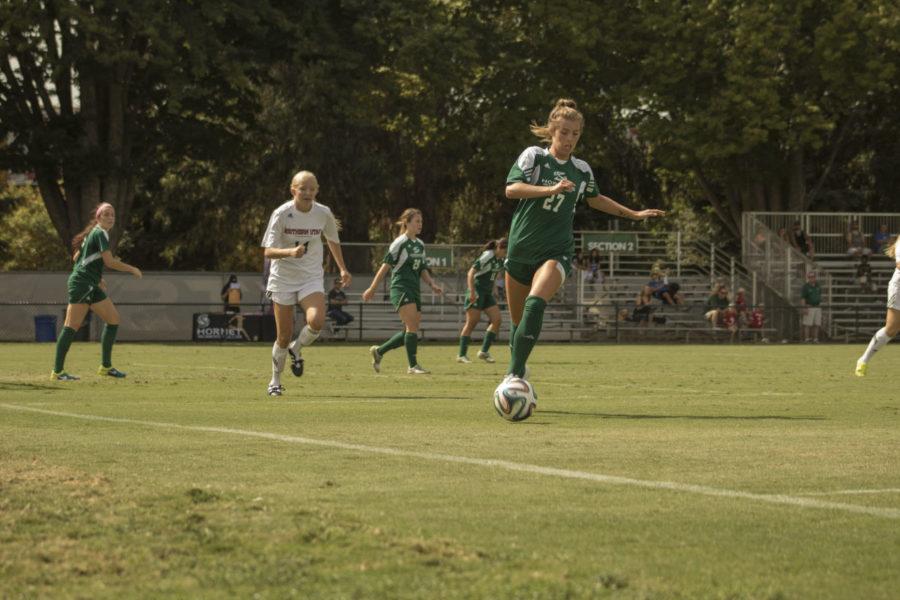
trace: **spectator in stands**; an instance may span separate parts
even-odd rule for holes
[[[846,235],[847,247],[847,254],[855,257],[871,255],[871,249],[866,244],[864,235],[860,230],[858,221],[853,221],[850,225],[849,230]]]
[[[637,306],[639,306],[651,304],[653,298],[657,291],[665,287],[665,278],[662,272],[659,269],[655,268],[650,272],[650,279],[647,284],[642,287],[636,302]]]
[[[746,298],[746,293],[744,288],[738,288],[734,299],[734,303],[740,324],[744,324],[747,320],[749,312],[748,306]]]
[[[601,263],[602,257],[598,248],[593,248],[590,253],[586,261],[586,267],[584,277],[585,282],[592,285],[599,285],[603,283],[603,273],[601,267]]]
[[[754,307],[752,311],[749,314],[747,321],[747,327],[752,330],[763,330],[765,323],[764,304],[760,303]],[[768,339],[764,336],[760,338],[760,342],[767,343]]]
[[[888,231],[888,224],[883,223],[879,226],[879,230],[872,235],[874,253],[879,255],[883,254],[892,236]]]
[[[354,317],[344,310],[344,307],[348,302],[346,294],[342,288],[342,281],[339,277],[334,279],[333,286],[328,295],[328,306],[326,316],[334,321],[337,326],[345,326],[354,320]]]
[[[729,306],[728,290],[724,284],[717,284],[715,289],[706,302],[706,308],[705,317],[714,328],[722,325],[722,318],[724,311]]]
[[[576,248],[574,254],[572,263],[572,267],[578,271],[582,271],[586,269],[585,260],[582,248]]]
[[[721,327],[729,331],[731,335],[731,341],[734,341],[739,329],[739,318],[735,303],[731,302],[726,308],[721,311]]]
[[[231,274],[228,280],[221,289],[220,296],[224,303],[224,312],[227,314],[235,314],[240,313],[240,306],[242,295],[241,284],[239,283],[235,274]]]
[[[822,291],[821,287],[817,281],[816,273],[811,271],[807,275],[807,281],[803,286],[801,292],[802,316],[801,324],[803,331],[803,338],[805,342],[819,343],[819,332],[822,322],[822,310],[820,306],[822,298]]]
[[[633,322],[641,326],[647,326],[652,319],[654,323],[661,324],[665,324],[665,317],[651,317],[655,307],[649,305],[635,306],[631,312],[626,308],[620,309],[618,316],[619,321]]]
[[[872,279],[872,268],[867,255],[860,256],[860,261],[857,267],[856,274],[857,281],[860,286],[860,291],[864,293],[870,293],[875,291],[876,287]]]
[[[790,240],[792,245],[799,251],[810,258],[814,258],[814,249],[812,239],[802,228],[800,221],[794,221]]]
[[[668,305],[682,305],[684,302],[683,297],[680,293],[680,284],[676,282],[668,282],[654,292],[653,297]]]
[[[779,227],[777,234],[778,238],[787,244],[793,246],[792,238],[787,231],[786,227]]]
[[[250,341],[250,337],[244,328],[244,321],[240,311],[240,305],[242,297],[242,290],[235,274],[231,274],[228,280],[221,290],[220,295],[224,303],[224,312],[228,320],[228,326],[238,329],[243,338]]]

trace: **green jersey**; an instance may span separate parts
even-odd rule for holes
[[[98,225],[93,228],[83,240],[71,277],[83,281],[98,285],[102,277],[104,264],[102,258],[102,252],[109,251],[109,237],[107,232]]]
[[[579,200],[598,196],[599,192],[590,166],[584,161],[573,157],[566,161],[561,162],[551,155],[548,149],[532,146],[523,152],[512,167],[507,177],[507,184],[521,182],[539,186],[552,186],[564,178],[576,184],[573,190],[539,198],[523,199],[519,201],[513,216],[509,237],[508,260],[521,263],[534,263],[565,255],[571,256],[574,251],[573,223],[576,206]]]
[[[503,260],[497,258],[494,250],[485,250],[474,262],[472,267],[475,271],[474,277],[476,294],[481,295],[488,294],[492,294],[497,277],[503,269]]]
[[[426,267],[425,254],[425,244],[419,239],[410,239],[404,234],[396,238],[391,244],[382,262],[392,266],[391,279],[391,289],[397,289],[414,294],[418,296],[420,292],[420,278],[422,270]]]
[[[817,283],[815,284],[805,283],[802,288],[801,293],[801,297],[805,302],[807,306],[816,307],[821,304],[822,294],[822,289]]]

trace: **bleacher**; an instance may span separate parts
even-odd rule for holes
[[[836,254],[827,254],[816,257],[816,263],[820,270],[831,275],[831,294],[830,301],[831,333],[833,338],[842,341],[862,341],[867,339],[884,324],[887,286],[894,272],[894,262],[886,256],[870,256],[870,264],[872,268],[872,283],[874,291],[863,289],[856,275],[859,259]]]
[[[797,220],[812,240],[815,252],[813,261],[803,264],[796,262],[807,260],[792,251],[793,280],[790,284],[791,291],[788,298],[793,304],[799,304],[799,292],[804,272],[811,269],[818,272],[820,283],[825,284],[825,332],[835,341],[865,341],[884,324],[887,285],[894,272],[894,260],[874,251],[869,257],[874,290],[863,288],[856,275],[860,259],[847,253],[847,235],[850,223],[858,223],[863,234],[865,247],[872,248],[872,234],[884,225],[889,233],[896,234],[900,229],[900,213],[783,213],[749,212],[743,214],[742,227],[745,260],[759,258],[760,246],[752,247],[747,243],[760,231],[765,231],[767,238],[780,228],[788,228]],[[770,245],[765,257],[774,268],[784,264],[785,250]],[[768,282],[777,289],[784,289],[783,269],[780,281]]]
[[[706,302],[711,290],[708,274],[683,274],[678,281],[684,304],[671,306],[654,300],[651,317],[647,323],[639,323],[618,319],[618,314],[624,310],[630,315],[639,292],[648,280],[647,276],[634,275],[614,277],[595,290],[588,287],[585,292],[584,320],[595,325],[595,332],[591,339],[621,342],[638,342],[642,341],[665,342],[753,341],[763,339],[775,332],[770,327],[762,330],[743,329],[732,339],[731,332],[711,325],[705,318]]]

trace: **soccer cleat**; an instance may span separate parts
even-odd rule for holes
[[[372,366],[375,372],[380,374],[380,364],[382,359],[382,355],[378,351],[378,346],[372,346],[369,348],[372,358]]]
[[[408,368],[407,373],[410,374],[430,374],[430,372],[419,365],[417,365]]]
[[[495,359],[493,358],[489,352],[483,351],[479,351],[477,355],[478,358],[483,360],[488,363],[494,363]]]
[[[855,375],[858,377],[865,377],[867,373],[867,364],[860,359],[856,362]]]
[[[76,381],[80,379],[79,377],[71,375],[64,371],[59,373],[51,371],[51,375],[50,379],[56,381]]]
[[[105,376],[109,376],[115,378],[126,378],[126,373],[119,371],[113,367],[106,367],[100,366],[98,369],[98,375]]]
[[[272,396],[281,396],[285,389],[283,385],[277,384],[269,384],[267,391],[267,395]]]
[[[296,352],[288,346],[288,352],[291,359],[291,372],[295,377],[299,377],[303,375],[304,369],[304,360],[300,351]]]
[[[466,356],[457,356],[456,361],[456,362],[466,364],[470,364],[472,361]]]

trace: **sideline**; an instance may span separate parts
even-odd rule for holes
[[[645,480],[580,471],[519,463],[502,460],[474,458],[436,453],[412,451],[288,435],[220,427],[183,425],[175,423],[150,421],[48,410],[18,405],[2,403],[0,408],[16,411],[93,421],[134,425],[157,428],[234,435],[266,439],[282,442],[339,449],[357,452],[418,459],[435,462],[457,463],[560,478],[591,481],[604,484],[673,491],[715,497],[740,499],[771,504],[792,506],[801,508],[840,511],[890,519],[900,519],[900,509],[871,507],[779,494],[761,494],[676,482]]]

